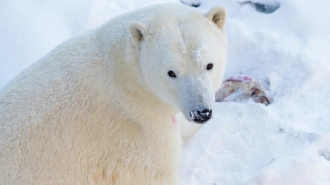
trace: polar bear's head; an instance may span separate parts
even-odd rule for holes
[[[222,7],[216,7],[212,9],[204,15],[191,8],[176,6],[169,6],[168,10],[163,10],[154,17],[140,22],[132,22],[129,29],[133,40],[137,43],[140,53],[140,66],[144,80],[151,91],[164,101],[173,105],[182,111],[187,120],[197,123],[204,123],[212,117],[212,110],[215,100],[215,93],[221,82],[225,66],[226,44],[226,37],[224,33],[225,11]]]

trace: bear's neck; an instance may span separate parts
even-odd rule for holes
[[[151,93],[151,91],[144,86],[141,86],[141,83],[137,82],[131,78],[132,80],[124,86],[122,86],[123,82],[119,84],[115,85],[117,90],[114,94],[122,98],[117,98],[114,100],[120,100],[120,102],[115,102],[115,106],[117,106],[124,112],[126,117],[127,116],[133,120],[137,121],[138,124],[143,125],[147,124],[148,126],[153,125],[159,128],[159,124],[171,125],[172,121],[172,116],[178,111],[176,108],[160,99],[155,95]]]

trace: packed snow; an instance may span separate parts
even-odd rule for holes
[[[226,28],[228,39],[228,51],[226,77],[243,74],[252,76],[268,84],[273,97],[273,103],[267,106],[255,103],[250,97],[237,93],[220,103],[216,103],[212,120],[202,126],[184,147],[182,165],[180,173],[183,184],[194,185],[330,185],[330,54],[329,50],[330,36],[330,1],[326,0],[307,1],[303,0],[167,0],[73,0],[47,1],[5,0],[0,2],[0,18],[1,22],[0,37],[0,89],[21,71],[40,58],[61,42],[83,31],[97,27],[110,18],[122,13],[152,4],[165,2],[180,3],[196,7],[203,13],[216,5],[223,5],[228,13]]]

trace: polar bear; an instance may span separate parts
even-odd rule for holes
[[[204,15],[192,8],[182,5],[162,4],[148,7],[115,17],[100,27],[63,43],[19,75],[0,91],[0,185],[20,185],[75,184],[84,185],[88,184],[127,185],[175,185],[180,184],[178,172],[181,149],[181,140],[177,123],[173,115],[180,111],[189,122],[204,123],[212,117],[212,107],[215,101],[214,93],[221,82],[225,63],[226,47],[226,37],[224,32],[225,10],[217,6]]]

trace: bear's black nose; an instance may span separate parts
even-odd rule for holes
[[[194,111],[190,112],[190,116],[194,122],[199,123],[197,124],[201,124],[207,122],[212,116],[212,110],[210,109],[201,109],[203,110]]]

